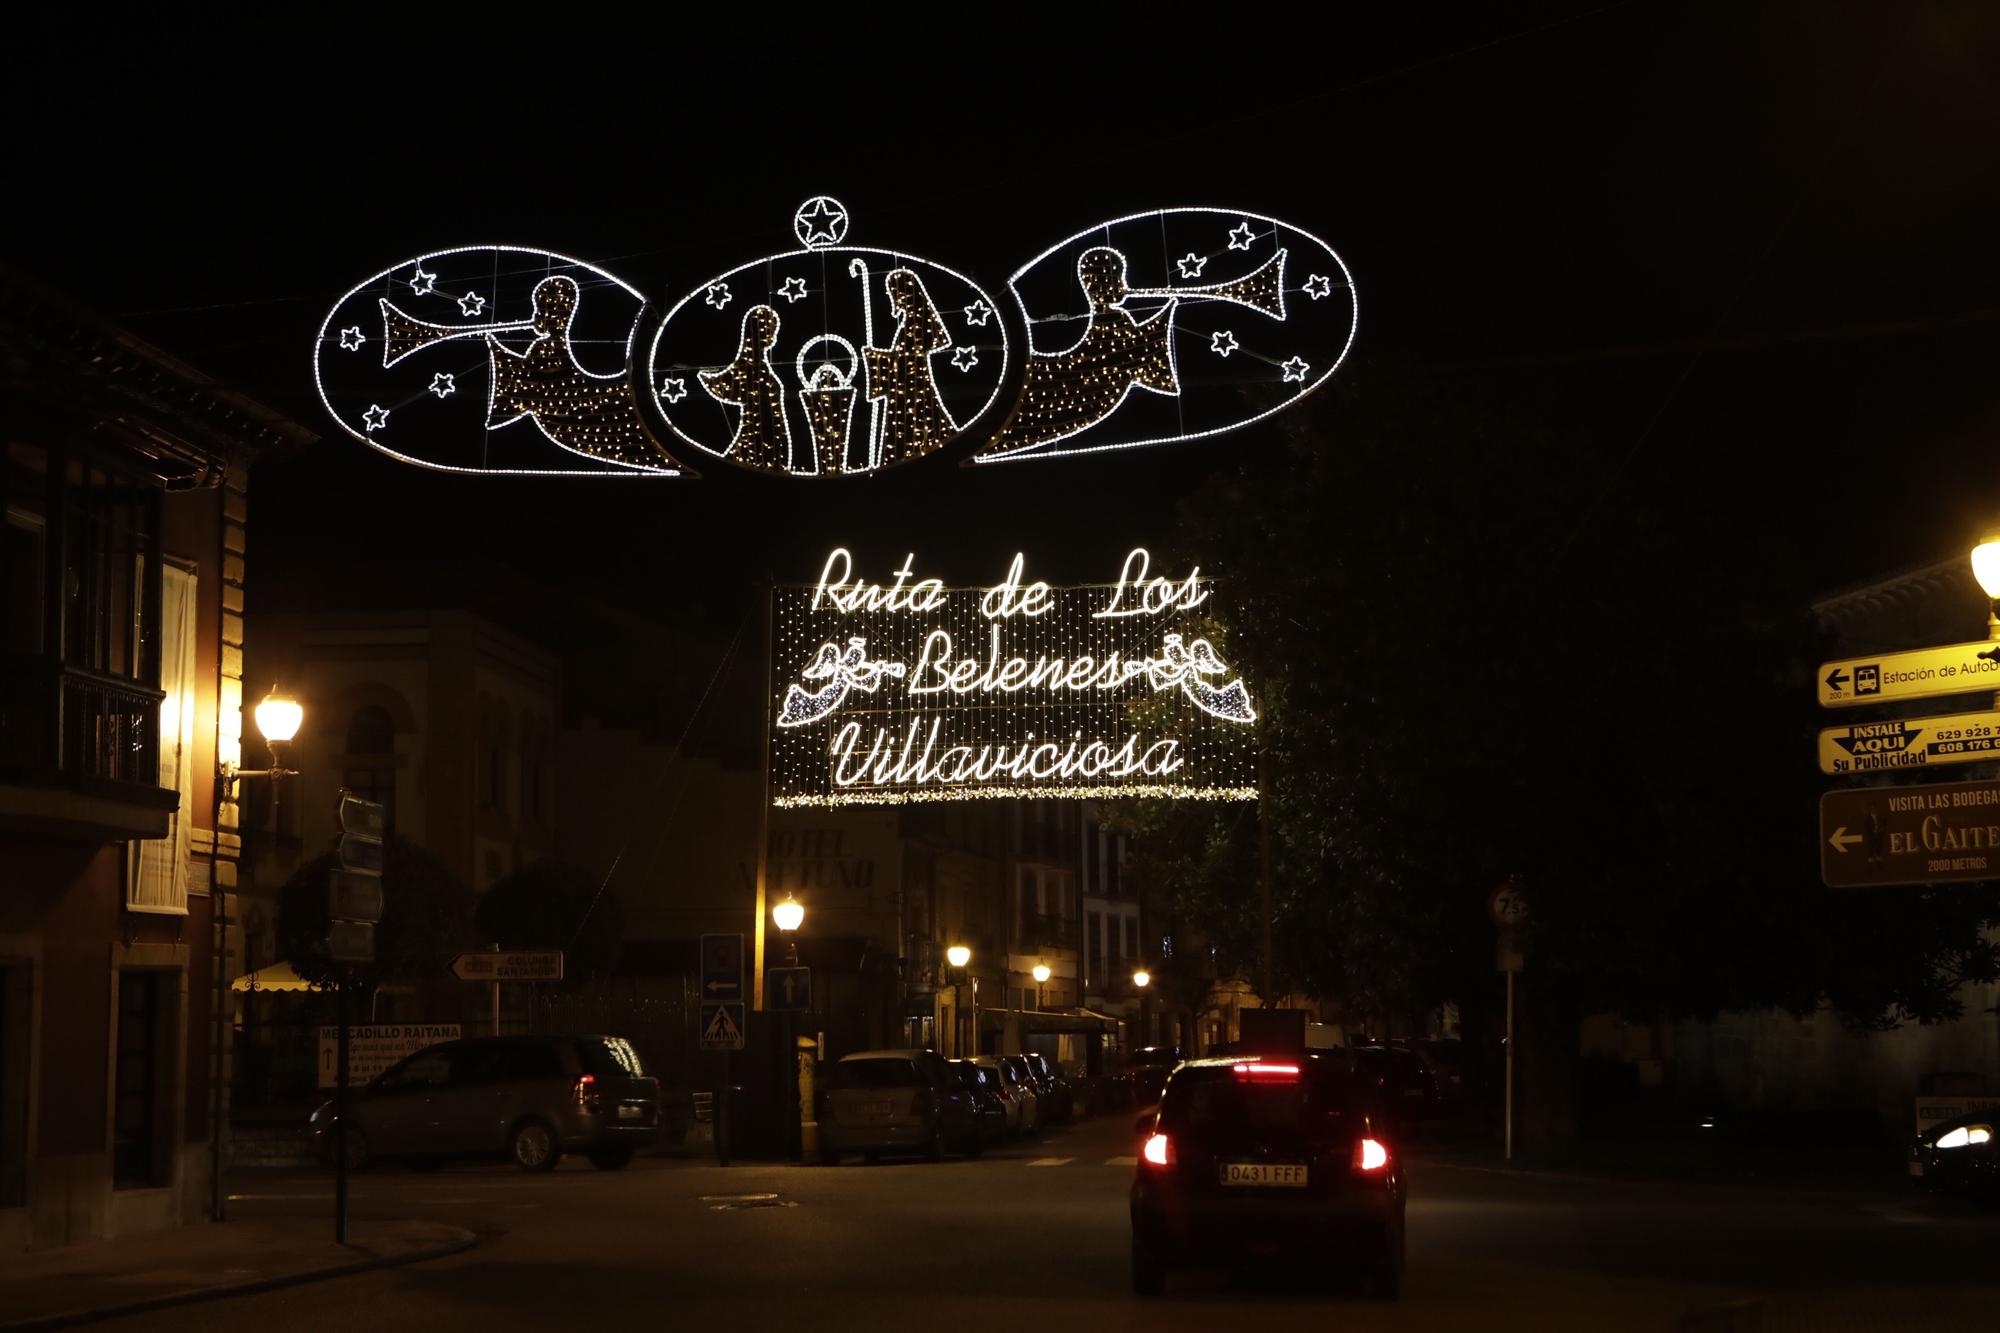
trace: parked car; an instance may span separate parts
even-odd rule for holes
[[[450,1159],[487,1156],[509,1159],[526,1171],[551,1170],[567,1151],[583,1152],[599,1169],[621,1169],[638,1150],[656,1142],[660,1127],[660,1088],[629,1041],[609,1035],[483,1038],[444,1043],[413,1054],[349,1094],[346,1152],[351,1169],[377,1159],[400,1159],[421,1170]],[[330,1159],[337,1125],[330,1101],[313,1112],[310,1122],[316,1145]]]
[[[1184,1058],[1184,1049],[1177,1045],[1157,1045],[1138,1048],[1126,1057],[1121,1077],[1129,1080],[1133,1105],[1142,1108],[1157,1104],[1169,1074]]]
[[[1374,1082],[1379,1091],[1383,1109],[1390,1118],[1400,1123],[1431,1118],[1439,1109],[1439,1094],[1435,1078],[1421,1055],[1407,1048],[1387,1046],[1353,1047],[1350,1052],[1359,1071]]]
[[[860,1152],[871,1163],[885,1153],[915,1152],[937,1161],[948,1149],[976,1157],[983,1149],[973,1092],[959,1080],[949,1063],[933,1050],[893,1049],[852,1053],[834,1064],[816,1096],[820,1163],[837,1164],[845,1153]]]
[[[1131,1198],[1133,1288],[1139,1295],[1159,1295],[1174,1268],[1253,1262],[1353,1270],[1368,1277],[1374,1295],[1399,1296],[1404,1268],[1406,1183],[1398,1146],[1382,1123],[1372,1082],[1341,1053],[1263,1059],[1255,1056],[1204,1058],[1176,1067],[1140,1153]]]
[[[1034,1111],[1031,1128],[1038,1131],[1056,1120],[1054,1090],[1024,1055],[1014,1054],[998,1057],[1003,1065],[1010,1070],[1024,1090],[1032,1094]]]
[[[979,1065],[969,1059],[955,1059],[950,1062],[959,1078],[972,1092],[983,1146],[1003,1142],[1009,1135],[1009,1107],[1001,1090],[1002,1080],[999,1070]]]
[[[1074,1117],[1074,1085],[1058,1065],[1038,1052],[1025,1052],[1022,1057],[1040,1078],[1042,1087],[1050,1099],[1051,1114],[1049,1119],[1057,1123],[1069,1123]]]
[[[1960,1193],[1987,1207],[2000,1207],[2000,1131],[2000,1106],[1986,1106],[1954,1119],[1943,1121],[1919,1133],[1913,1141],[1909,1161],[1909,1173],[1927,1189],[1945,1193]]]
[[[999,1078],[1002,1095],[1008,1101],[1010,1134],[1017,1136],[1036,1131],[1041,1123],[1039,1098],[1032,1084],[1025,1082],[1021,1069],[999,1056],[972,1056],[974,1063],[991,1070]]]

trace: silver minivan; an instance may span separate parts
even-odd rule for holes
[[[660,1122],[659,1080],[647,1072],[637,1051],[623,1037],[591,1036],[485,1038],[443,1043],[413,1054],[362,1087],[350,1090],[346,1153],[351,1168],[381,1157],[399,1159],[420,1170],[454,1158],[498,1156],[532,1172],[552,1169],[566,1151],[582,1152],[598,1169],[619,1169],[658,1138]],[[310,1117],[314,1138],[325,1156],[333,1151],[335,1117],[330,1101]]]

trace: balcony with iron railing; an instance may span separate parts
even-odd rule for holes
[[[0,656],[0,827],[52,835],[108,840],[164,837],[179,800],[177,791],[159,787],[160,715],[164,692],[129,677],[37,656]]]

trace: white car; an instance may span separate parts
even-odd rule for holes
[[[1038,1130],[1042,1123],[1038,1096],[1033,1087],[1024,1081],[1015,1067],[998,1056],[977,1056],[972,1058],[973,1063],[994,1071],[999,1080],[1003,1095],[1009,1107],[1008,1131],[1012,1135],[1018,1136]]]

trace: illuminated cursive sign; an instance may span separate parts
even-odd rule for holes
[[[773,801],[782,808],[998,797],[1167,796],[1202,799],[1254,799],[1252,727],[1258,716],[1247,685],[1218,649],[1210,604],[1216,588],[1195,569],[1158,574],[1147,550],[1132,550],[1110,584],[1056,586],[1030,577],[1021,554],[990,587],[952,588],[919,572],[913,555],[883,579],[869,579],[846,549],[834,550],[813,585],[779,589],[774,630]]]

